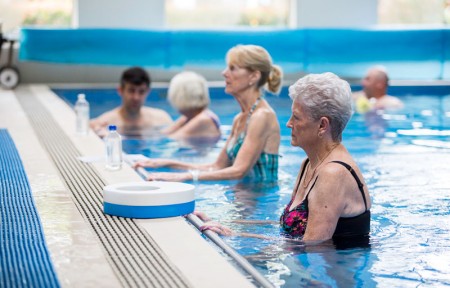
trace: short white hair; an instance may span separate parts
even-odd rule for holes
[[[194,72],[190,71],[184,71],[174,76],[170,82],[168,93],[168,99],[170,103],[175,109],[180,110],[188,110],[192,109],[205,108],[209,105],[210,101],[209,92],[206,79],[202,76]]]
[[[351,89],[347,81],[341,79],[333,73],[328,72],[321,74],[310,74],[300,79],[289,87],[289,95],[292,100],[301,103],[312,120],[316,121],[323,117],[327,117],[330,121],[332,137],[334,141],[342,141],[342,133],[351,117],[353,113]]]

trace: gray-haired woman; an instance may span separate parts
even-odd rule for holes
[[[283,211],[280,220],[282,234],[290,237],[301,238],[304,243],[316,243],[331,239],[338,239],[353,237],[367,236],[370,231],[370,214],[371,200],[362,175],[356,163],[342,143],[342,133],[352,115],[352,98],[349,84],[332,73],[323,74],[311,74],[300,79],[289,88],[289,94],[292,100],[292,114],[286,126],[291,129],[291,145],[300,147],[306,152],[307,158],[303,162],[295,184],[291,199]],[[211,230],[224,235],[236,235],[233,231],[215,222],[208,222],[201,228]],[[244,233],[242,236],[261,238],[263,236]],[[209,220],[205,214],[195,213],[204,220]]]
[[[198,140],[217,139],[221,136],[219,117],[208,108],[210,100],[207,82],[203,76],[191,71],[184,71],[174,76],[170,82],[168,93],[168,99],[173,108],[178,110],[181,115],[174,123],[162,131],[165,134],[174,139],[196,139]]]

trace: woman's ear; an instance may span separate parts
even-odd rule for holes
[[[261,72],[257,70],[258,71],[253,71],[250,76],[250,81],[253,83],[258,83],[260,80],[261,76]]]
[[[329,118],[325,117],[321,117],[319,123],[319,134],[322,135],[329,129],[330,125],[330,123]]]

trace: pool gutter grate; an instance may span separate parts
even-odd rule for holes
[[[17,97],[28,117],[41,143],[48,152],[59,172],[65,184],[72,194],[76,206],[86,221],[90,224],[106,252],[107,258],[116,274],[124,287],[190,287],[187,281],[180,273],[177,268],[173,266],[152,238],[131,219],[105,215],[103,211],[102,197],[101,192],[106,184],[94,169],[91,164],[83,163],[76,158],[81,154],[39,100],[27,88],[21,88],[16,90]]]

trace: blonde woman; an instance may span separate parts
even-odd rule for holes
[[[231,133],[217,159],[214,163],[204,164],[184,163],[176,160],[160,159],[153,159],[136,163],[135,167],[160,167],[165,166],[177,169],[189,170],[191,172],[171,173],[151,173],[148,180],[184,181],[189,180],[207,180],[238,179],[249,177],[261,180],[272,181],[277,179],[280,137],[280,126],[275,112],[263,96],[263,90],[266,89],[277,94],[281,88],[282,74],[281,68],[273,64],[270,54],[262,47],[254,45],[237,45],[229,50],[226,57],[227,67],[222,73],[225,79],[225,92],[233,96],[242,110],[234,117]]]

